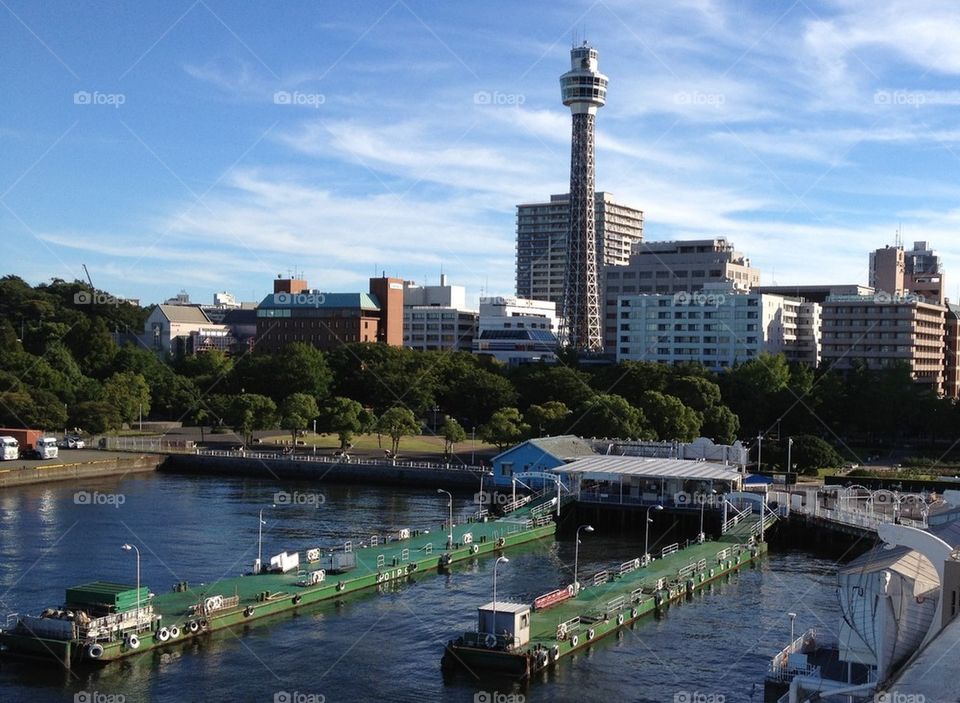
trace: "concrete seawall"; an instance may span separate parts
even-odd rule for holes
[[[100,459],[16,467],[8,469],[0,468],[0,488],[57,481],[115,476],[130,473],[156,471],[163,459],[162,455],[143,455],[132,454],[124,456],[110,456]]]
[[[269,480],[273,479],[414,486],[455,488],[475,491],[479,490],[480,472],[476,470],[457,468],[424,468],[394,465],[388,461],[380,463],[325,463],[299,460],[295,457],[249,458],[178,454],[170,454],[159,468],[163,471],[224,476],[247,476]]]

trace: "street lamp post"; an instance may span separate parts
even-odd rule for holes
[[[788,438],[788,445],[787,468],[788,473],[792,471],[792,448],[794,441],[792,438]]]
[[[476,428],[474,425],[471,430],[471,437],[472,441],[471,450],[471,465],[475,465],[475,460],[476,438]]]
[[[760,472],[762,468],[762,440],[763,436],[762,433],[758,433],[757,439],[758,441],[758,454],[757,471]]]
[[[497,571],[499,563],[509,563],[509,559],[505,556],[500,555],[494,563],[493,586],[493,600],[492,627],[494,636],[496,639],[496,626],[497,604]]]
[[[594,528],[590,525],[582,525],[577,528],[575,538],[575,552],[574,575],[574,593],[575,595],[579,593],[580,587],[578,580],[578,556],[580,540],[579,535],[582,530],[588,532],[593,532]]]
[[[649,526],[652,521],[650,517],[650,510],[653,509],[659,511],[663,511],[663,507],[660,503],[655,505],[648,507],[646,513],[645,536],[644,564],[649,564],[650,560],[649,549]]]
[[[122,544],[122,549],[126,551],[135,551],[136,555],[136,563],[137,575],[136,579],[137,599],[136,631],[139,631],[141,602],[140,581],[140,552],[137,546],[128,543]]]
[[[788,612],[787,614],[790,620],[791,634],[791,638],[790,642],[793,643],[795,639],[795,620],[798,614],[794,612]]]
[[[436,493],[444,493],[448,495],[449,517],[449,531],[447,547],[448,549],[452,549],[454,543],[453,532],[452,503],[452,494],[447,490],[438,488]]]
[[[263,508],[259,509],[258,526],[258,556],[255,563],[254,572],[256,574],[260,573],[262,569],[262,527],[266,524],[262,517],[263,513]],[[275,505],[271,505],[271,507],[276,507]]]
[[[712,496],[717,494],[716,489],[712,489],[706,494],[701,493],[700,527],[698,538],[699,543],[703,543],[705,540],[704,525],[704,511],[707,500],[706,495]]]
[[[479,511],[482,511],[485,502],[485,496],[483,492],[483,484],[484,476],[492,476],[494,472],[488,471],[480,471],[480,487],[478,497]]]

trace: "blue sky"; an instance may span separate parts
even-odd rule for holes
[[[951,298],[960,297],[960,130],[957,126],[960,13],[955,3],[919,0],[798,2],[455,2],[257,3],[175,0],[114,5],[1,0],[0,61],[4,87],[0,126],[0,232],[4,245],[3,271],[34,281],[81,278],[86,263],[98,288],[151,303],[184,290],[205,303],[220,289],[248,300],[263,297],[276,274],[301,269],[314,287],[329,291],[358,290],[375,271],[431,283],[443,269],[471,295],[513,292],[515,205],[567,191],[570,115],[560,102],[558,78],[568,67],[571,40],[584,34],[600,52],[600,69],[610,77],[608,101],[598,116],[598,187],[645,212],[647,239],[727,236],[762,269],[764,283],[866,282],[867,252],[892,241],[899,225],[905,241],[929,240],[944,256]]]

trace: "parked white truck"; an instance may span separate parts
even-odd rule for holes
[[[34,444],[34,451],[38,459],[50,459],[58,457],[58,449],[56,437],[39,437]]]
[[[10,436],[0,436],[0,460],[15,460],[19,458],[19,444],[17,440]]]

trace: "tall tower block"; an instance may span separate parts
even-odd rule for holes
[[[599,352],[603,349],[596,253],[595,190],[595,122],[597,110],[605,104],[608,79],[598,71],[598,51],[586,43],[571,50],[571,70],[560,77],[563,104],[570,108],[572,115],[572,130],[570,188],[570,228],[567,240],[566,272],[562,310],[564,323],[561,340],[570,347],[581,352]]]

